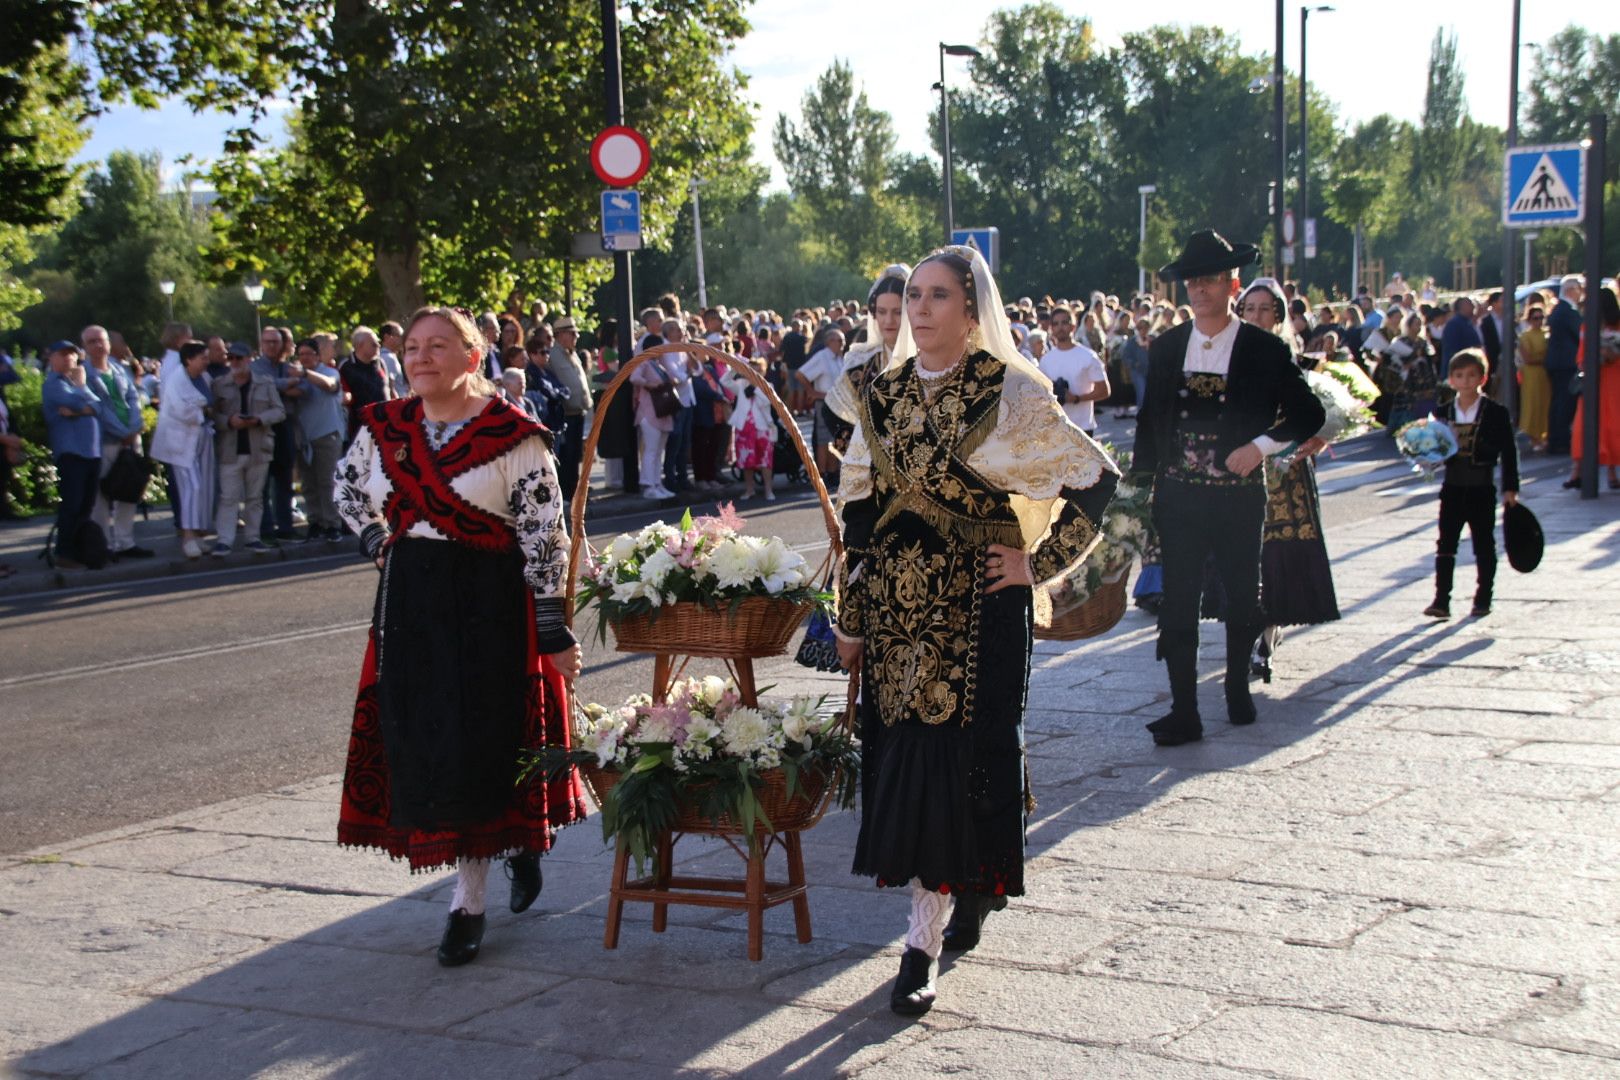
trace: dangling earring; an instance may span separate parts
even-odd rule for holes
[[[969,355],[976,353],[984,349],[984,340],[981,328],[976,322],[967,338],[967,351]]]

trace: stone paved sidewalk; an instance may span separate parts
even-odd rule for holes
[[[1620,604],[1620,498],[1581,503],[1542,479],[1525,493],[1549,532],[1546,564],[1529,578],[1504,569],[1497,612],[1486,620],[1425,621],[1433,502],[1392,497],[1389,513],[1331,535],[1344,621],[1291,636],[1253,728],[1226,726],[1213,670],[1219,637],[1205,645],[1207,740],[1191,747],[1155,750],[1141,728],[1166,698],[1147,617],[1134,610],[1108,638],[1038,650],[1029,723],[1031,766],[1040,804],[1032,824],[1028,895],[989,921],[981,948],[943,966],[938,1007],[921,1022],[905,1023],[886,1009],[907,900],[847,874],[855,818],[833,815],[806,837],[816,940],[798,945],[787,908],[769,913],[764,962],[747,962],[742,917],[704,909],[673,909],[668,933],[652,934],[646,910],[632,905],[619,950],[601,949],[609,860],[594,822],[567,831],[545,863],[546,888],[533,912],[514,918],[496,903],[481,959],[449,972],[433,961],[450,876],[410,878],[397,864],[333,845],[337,779],[242,798],[0,863],[0,1052],[15,1075],[114,1077],[519,1077],[1048,1075],[1203,1080],[1243,1077],[1620,1077]],[[717,868],[734,856],[693,843],[685,864]],[[785,688],[816,682],[785,662],[764,673]]]

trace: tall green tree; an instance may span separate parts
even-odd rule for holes
[[[252,131],[236,132],[217,178],[230,221],[222,273],[275,265],[291,277],[290,263],[302,258],[347,280],[332,289],[332,314],[346,317],[358,301],[380,296],[382,313],[398,315],[433,295],[472,298],[511,281],[529,253],[559,266],[572,233],[594,229],[599,183],[589,170],[585,148],[603,125],[600,6],[590,0],[559,0],[524,6],[501,0],[223,0],[205,5],[174,4],[164,0],[105,0],[88,15],[104,73],[103,93],[148,103],[163,95],[177,95],[194,107],[260,111],[277,94],[295,102],[298,146],[258,155]],[[621,37],[627,120],[649,138],[654,168],[640,184],[650,234],[660,237],[682,201],[679,194],[698,161],[740,157],[750,128],[740,78],[723,62],[728,45],[747,30],[742,0],[645,0],[632,4]],[[301,230],[270,234],[255,221],[283,221],[323,200],[328,208]],[[375,284],[357,281],[356,260],[368,261]]]
[[[70,161],[85,140],[83,122],[89,112],[84,70],[69,57],[69,39],[75,27],[76,6],[68,0],[0,0],[0,106],[0,332],[17,325],[20,311],[39,300],[40,294],[22,281],[17,270],[31,258],[35,231],[59,223],[71,208],[71,189],[77,173]]]
[[[1089,20],[1068,16],[1054,4],[1044,2],[991,14],[986,26],[980,56],[969,63],[971,85],[952,95],[951,130],[955,163],[961,171],[956,202],[957,221],[998,227],[1001,231],[1003,288],[1010,293],[1074,292],[1101,282],[1119,269],[1099,264],[1099,219],[1105,216],[1118,183],[1119,161],[1109,159],[1103,116],[1122,99],[1122,80],[1110,57],[1097,48]],[[1135,230],[1122,254],[1122,265],[1134,265]],[[934,121],[935,147],[942,134]]]
[[[177,317],[191,323],[197,332],[244,338],[251,336],[253,315],[239,289],[211,286],[203,252],[211,240],[206,210],[194,206],[190,190],[165,188],[161,160],[154,154],[140,155],[118,150],[85,179],[78,211],[59,232],[46,240],[27,280],[43,297],[23,315],[37,344],[60,337],[76,338],[83,325],[94,322],[122,332],[135,348],[153,353],[166,315],[166,302],[157,284],[164,279],[175,281],[174,308]]]
[[[773,148],[793,193],[806,207],[812,234],[809,243],[826,247],[834,261],[862,273],[900,257],[917,243],[918,211],[888,189],[895,176],[895,136],[890,115],[872,107],[847,63],[836,59],[803,97],[798,122],[779,114],[773,132]]]
[[[1602,265],[1610,268],[1620,265],[1620,34],[1600,35],[1573,24],[1553,35],[1537,53],[1529,75],[1523,121],[1524,141],[1536,143],[1578,142],[1589,134],[1589,118],[1596,113],[1607,113],[1608,132],[1605,168],[1605,247]],[[1570,229],[1543,229],[1537,250],[1567,256],[1571,269],[1579,269],[1584,253],[1580,232]]]

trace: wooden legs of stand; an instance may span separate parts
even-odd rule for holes
[[[758,692],[752,658],[740,657],[724,660],[737,685],[739,697],[742,705],[758,708]],[[667,695],[672,684],[684,672],[688,658],[683,658],[678,665],[675,654],[654,654],[653,699],[659,702]]]
[[[717,907],[748,912],[748,958],[758,962],[763,956],[763,917],[765,909],[784,903],[792,902],[797,939],[803,944],[812,941],[809,906],[800,833],[786,832],[760,838],[757,852],[746,855],[746,872],[743,878],[717,878],[674,874],[673,849],[679,837],[666,833],[657,844],[651,876],[635,881],[629,880],[630,852],[621,840],[616,851],[604,939],[605,949],[617,948],[625,904],[628,900],[653,904],[652,929],[656,932],[666,931],[670,904]],[[767,881],[766,864],[770,848],[779,842],[786,856],[787,882]]]

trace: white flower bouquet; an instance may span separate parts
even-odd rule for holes
[[[586,704],[575,713],[573,750],[538,750],[524,760],[524,776],[538,768],[558,777],[570,766],[581,766],[599,797],[605,840],[623,839],[640,864],[653,849],[660,833],[699,821],[748,836],[787,827],[782,814],[805,813],[818,807],[830,784],[840,807],[852,806],[859,774],[859,743],[824,698],[803,696],[746,706],[734,681],[709,676],[676,681],[662,702],[641,693],[616,706]]]
[[[778,537],[761,538],[741,534],[744,523],[728,502],[717,515],[693,518],[689,510],[676,526],[657,520],[635,533],[623,533],[590,558],[581,575],[576,611],[594,605],[597,610],[599,635],[605,640],[607,627],[636,616],[655,617],[674,604],[695,604],[718,612],[733,611],[753,597],[779,601],[796,611],[795,626],[804,606],[829,606],[832,594],[817,586],[815,569]]]
[[[1398,449],[1416,471],[1431,476],[1443,466],[1446,461],[1459,451],[1458,441],[1450,426],[1431,417],[1424,417],[1404,425],[1395,433],[1395,442]]]
[[[1303,372],[1307,385],[1324,409],[1325,421],[1316,436],[1330,443],[1344,440],[1369,430],[1376,424],[1369,406],[1346,381],[1333,373],[1312,370]],[[1288,443],[1269,458],[1272,466],[1286,472],[1295,462],[1299,443]]]

